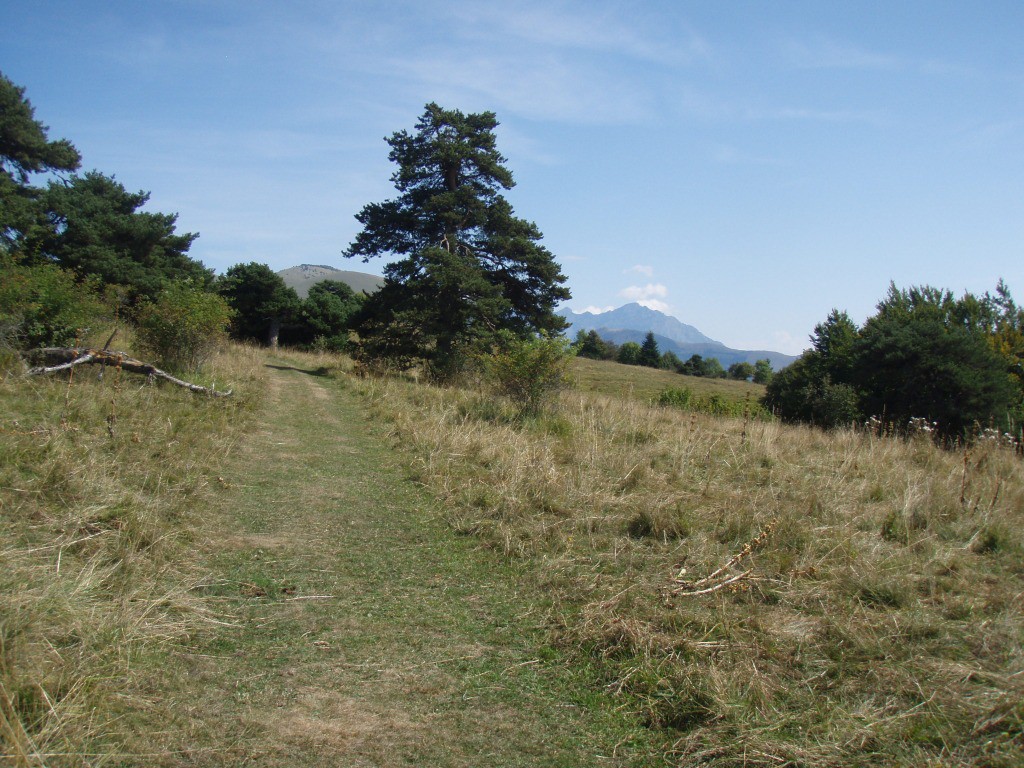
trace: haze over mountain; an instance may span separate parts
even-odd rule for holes
[[[571,337],[581,330],[587,331],[594,330],[603,338],[619,345],[627,341],[642,342],[648,332],[653,332],[661,353],[672,351],[684,361],[696,353],[706,358],[715,357],[726,367],[736,362],[755,362],[760,359],[769,359],[774,370],[778,370],[792,363],[797,357],[767,350],[739,350],[733,349],[707,336],[694,327],[680,321],[676,318],[635,303],[630,303],[616,309],[598,314],[588,312],[575,313],[566,308],[558,311],[571,325],[567,333]]]

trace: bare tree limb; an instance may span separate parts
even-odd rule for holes
[[[218,397],[225,397],[232,394],[231,390],[223,392],[179,379],[149,363],[135,359],[122,352],[82,348],[44,348],[35,350],[31,353],[33,358],[52,364],[32,368],[27,372],[29,376],[51,374],[83,364],[93,364],[116,367],[130,372],[166,380],[178,386],[186,388],[193,392]]]
[[[673,590],[671,594],[683,596],[693,596],[711,593],[727,587],[751,575],[753,570],[749,569],[708,587],[701,589],[693,589],[694,585],[685,584]]]

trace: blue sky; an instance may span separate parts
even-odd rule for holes
[[[0,71],[23,87],[52,136],[69,138],[84,156],[83,167],[114,175],[130,189],[151,191],[151,209],[179,214],[179,230],[201,233],[190,253],[219,272],[238,262],[259,261],[279,269],[305,262],[380,273],[382,263],[344,260],[340,254],[359,229],[354,217],[363,205],[393,197],[384,136],[413,126],[425,103],[498,114],[499,145],[519,185],[507,194],[519,216],[536,222],[569,279],[573,309],[606,308],[637,300],[668,312],[732,347],[798,352],[833,307],[847,310],[858,323],[871,314],[891,281],[984,293],[1002,276],[1020,301],[1024,295],[1024,2],[671,2],[553,1],[279,2],[196,0],[117,2],[0,0]]]

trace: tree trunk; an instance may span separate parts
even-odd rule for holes
[[[270,322],[268,330],[267,343],[271,349],[276,350],[278,346],[278,342],[281,325],[281,319],[276,317],[270,319]]]

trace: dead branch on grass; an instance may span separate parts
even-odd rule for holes
[[[179,379],[149,363],[135,359],[122,352],[111,352],[106,349],[70,348],[45,348],[34,350],[31,354],[34,359],[44,361],[51,364],[34,367],[27,372],[29,376],[46,375],[74,368],[79,365],[88,364],[111,366],[134,373],[162,379],[191,391],[216,397],[224,397],[232,395],[232,390],[223,392]]]
[[[685,596],[694,596],[712,593],[726,588],[735,587],[739,582],[751,577],[754,569],[748,569],[737,574],[728,573],[729,569],[733,568],[756,550],[764,546],[778,525],[778,518],[772,518],[755,538],[749,541],[721,567],[705,577],[693,582],[685,579],[686,569],[682,568],[674,579],[675,583],[679,585],[670,592],[674,595]]]

